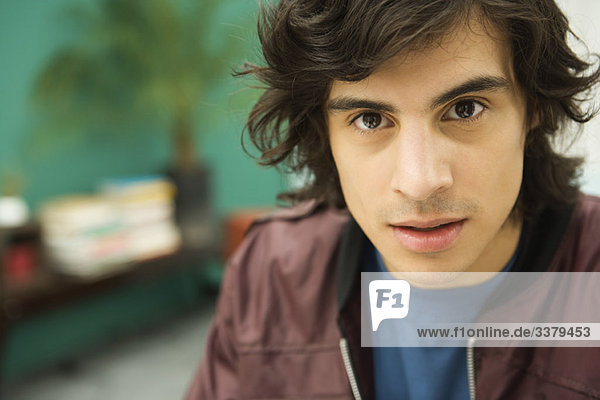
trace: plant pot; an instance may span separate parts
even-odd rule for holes
[[[211,171],[205,165],[197,165],[187,169],[172,167],[167,171],[167,175],[172,181],[176,187],[177,192],[175,196],[175,219],[181,231],[183,243],[185,247],[196,249],[206,248],[216,244],[218,236],[213,211],[211,196]]]

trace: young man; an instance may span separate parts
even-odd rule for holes
[[[581,194],[574,183],[581,161],[556,154],[550,144],[553,139],[566,134],[567,122],[583,123],[592,118],[580,101],[597,80],[600,73],[575,55],[565,42],[569,32],[567,20],[552,0],[429,0],[283,0],[263,11],[259,31],[266,65],[245,70],[266,84],[265,92],[251,113],[248,124],[249,137],[262,152],[263,165],[286,164],[296,171],[308,170],[313,178],[303,190],[283,196],[299,204],[257,222],[228,266],[204,360],[190,390],[188,399],[278,398],[394,398],[571,399],[600,398],[600,351],[596,348],[476,348],[470,353],[459,350],[364,348],[360,346],[360,271],[379,270],[396,272],[529,271],[600,271],[600,199]]]

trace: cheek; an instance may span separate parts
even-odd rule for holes
[[[522,178],[524,151],[524,135],[516,127],[513,131],[506,134],[505,137],[513,139],[500,144],[495,147],[495,152],[491,154],[490,160],[496,160],[496,170],[499,176],[499,179],[505,183],[507,188],[516,186],[519,189]],[[515,134],[515,130],[520,133]]]
[[[331,145],[332,153],[339,177],[344,197],[347,205],[353,213],[364,213],[371,209],[376,201],[379,194],[385,186],[383,182],[384,177],[381,168],[381,162],[375,157],[366,155],[354,146],[331,139]]]
[[[498,217],[504,217],[506,213],[513,208],[521,186],[523,166],[523,145],[520,137],[514,139],[508,142],[499,140],[494,144],[481,149],[477,152],[477,156],[463,157],[467,162],[462,171],[463,175],[468,174],[469,178],[463,179],[473,192],[478,192],[483,199],[481,203],[497,209]],[[488,212],[494,212],[491,208]]]
[[[365,167],[358,158],[349,153],[339,152],[336,155],[334,152],[334,159],[338,173],[343,194],[347,204],[351,208],[356,205],[357,201],[361,201],[361,195],[364,195],[366,182],[363,176],[365,173]]]

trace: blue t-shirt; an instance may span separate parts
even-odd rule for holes
[[[466,347],[373,347],[374,374],[375,386],[375,398],[379,400],[407,399],[450,400],[464,400],[469,399]],[[362,268],[363,272],[388,272],[378,251],[369,243],[363,255]],[[429,291],[423,289],[411,288],[411,314],[415,296],[421,296],[427,300]],[[515,262],[517,251],[503,270],[508,272]],[[428,303],[416,301],[415,303]],[[473,290],[479,290],[475,286]]]

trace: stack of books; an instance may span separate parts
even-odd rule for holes
[[[80,276],[96,276],[109,273],[126,267],[133,262],[161,256],[176,251],[181,243],[181,237],[174,221],[174,202],[175,188],[171,182],[160,176],[112,179],[103,182],[98,193],[94,195],[78,195],[59,198],[47,202],[42,208],[40,215],[44,244],[55,268],[64,273]]]
[[[173,252],[181,245],[181,236],[174,219],[174,209],[175,187],[169,180],[160,176],[149,176],[145,177],[127,178],[108,180],[101,185],[101,194],[113,204],[128,238],[130,256],[137,261],[152,258]]]

